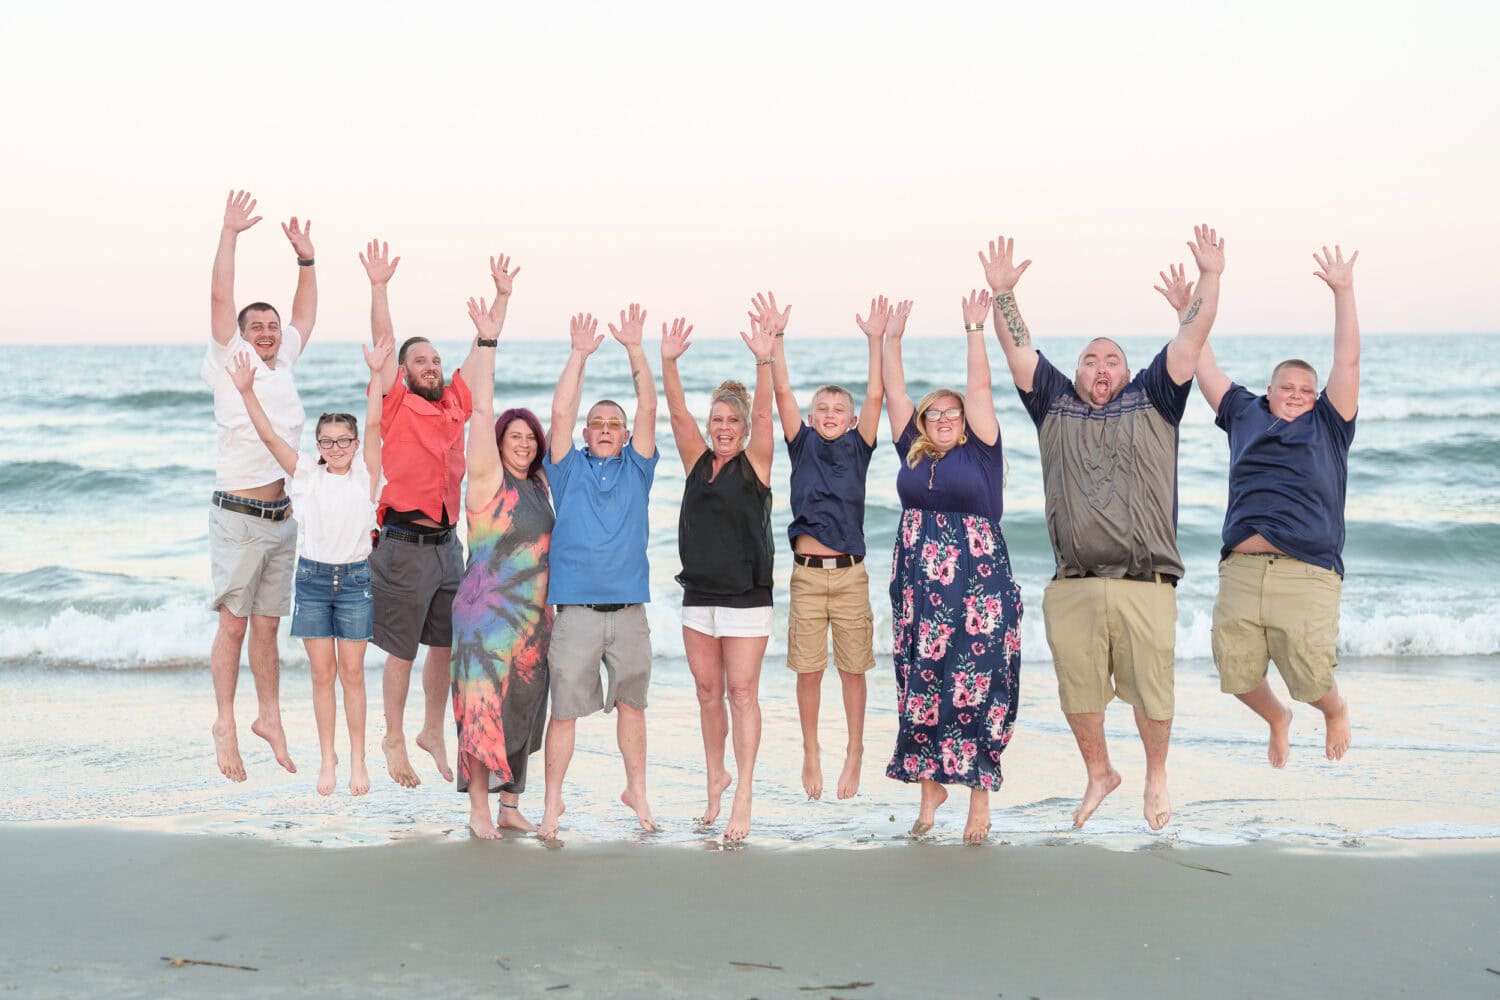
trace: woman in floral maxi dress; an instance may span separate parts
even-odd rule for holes
[[[968,343],[967,391],[937,390],[914,407],[905,389],[900,343],[910,303],[897,305],[886,324],[882,356],[888,411],[902,464],[896,484],[903,508],[894,554],[891,593],[899,730],[887,776],[921,785],[921,804],[911,833],[919,836],[930,831],[949,784],[969,785],[971,792],[964,838],[966,843],[983,843],[990,830],[989,793],[1002,785],[1000,757],[1010,738],[1018,703],[1021,605],[1000,526],[1005,465],[991,391],[989,366],[983,337],[991,296],[973,292],[963,303]]]

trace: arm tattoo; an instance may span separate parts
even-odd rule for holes
[[[1201,296],[1194,299],[1184,316],[1180,321],[1180,326],[1187,326],[1197,317],[1200,311],[1203,301]]]
[[[1005,292],[994,297],[994,309],[997,327],[1003,323],[1016,347],[1030,346],[1030,333],[1019,312],[1014,294],[1010,292]]]
[[[632,380],[638,399],[642,394],[642,370],[635,367],[632,371]]]

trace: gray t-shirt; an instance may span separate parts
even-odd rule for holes
[[[1178,426],[1184,413],[1192,382],[1176,385],[1168,374],[1165,347],[1146,368],[1136,374],[1115,399],[1096,411],[1076,393],[1072,380],[1039,354],[1031,392],[1020,392],[1020,398],[1037,426],[1044,480],[1046,521],[1059,576],[1075,577],[1087,575],[1116,578],[1163,573],[1180,578],[1185,570],[1176,543]]]

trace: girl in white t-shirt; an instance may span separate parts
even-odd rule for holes
[[[368,640],[372,637],[373,602],[367,561],[380,481],[380,422],[382,398],[377,379],[391,351],[388,346],[363,349],[372,375],[366,410],[367,447],[361,450],[356,417],[345,413],[324,413],[315,426],[316,453],[298,454],[279,437],[254,392],[255,367],[242,357],[228,371],[260,438],[287,475],[286,489],[302,531],[302,546],[297,565],[292,635],[303,639],[311,668],[314,709],[322,759],[317,786],[320,795],[330,795],[336,784],[334,676],[342,681],[351,748],[350,793],[359,796],[368,791],[370,783],[365,761],[366,696],[364,682],[364,658]]]

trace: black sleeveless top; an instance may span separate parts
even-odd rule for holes
[[[713,451],[709,449],[701,456],[687,476],[679,518],[679,552],[683,571],[675,578],[684,588],[684,606],[762,607],[771,605],[773,549],[770,519],[771,495],[769,487],[761,483],[744,451],[726,463],[712,482]]]

